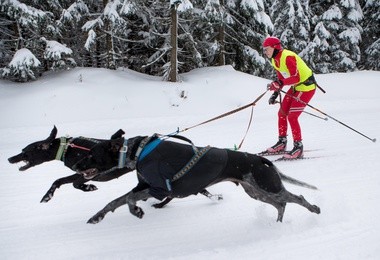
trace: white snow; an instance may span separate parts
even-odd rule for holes
[[[22,48],[17,51],[8,66],[11,67],[17,68],[28,67],[36,67],[40,65],[41,63],[30,51],[30,50],[26,48]]]
[[[178,12],[185,12],[191,9],[193,9],[193,7],[192,3],[188,0],[181,0],[181,2],[178,7]],[[176,2],[172,0],[171,0],[171,6]]]
[[[119,128],[124,129],[127,137],[160,133],[165,134],[191,126],[249,103],[265,91],[268,80],[235,71],[229,66],[198,69],[182,75],[180,83],[163,82],[161,78],[144,75],[126,69],[114,71],[102,69],[80,68],[48,75],[35,82],[20,84],[0,80],[0,205],[2,212],[0,219],[0,259],[239,259],[378,259],[380,251],[380,223],[377,218],[380,212],[380,151],[379,142],[374,143],[330,118],[326,121],[304,114],[300,119],[303,131],[305,149],[317,149],[305,155],[318,156],[322,158],[291,162],[275,163],[285,174],[317,186],[320,190],[314,191],[284,183],[287,189],[296,194],[303,194],[306,200],[321,207],[321,215],[316,215],[295,204],[287,204],[283,223],[276,223],[277,213],[272,206],[249,198],[241,188],[231,183],[221,183],[209,188],[210,192],[223,194],[224,201],[214,202],[200,195],[174,200],[163,209],[155,209],[150,206],[158,201],[152,199],[138,203],[146,213],[142,220],[130,215],[128,208],[124,206],[109,214],[97,225],[86,224],[87,220],[110,201],[126,193],[136,185],[136,176],[134,172],[107,183],[94,183],[100,190],[85,193],[68,185],[60,187],[50,202],[44,204],[38,203],[54,180],[73,173],[56,160],[19,173],[18,166],[6,161],[30,143],[47,138],[54,124],[58,129],[58,136],[66,135],[108,138]],[[318,91],[310,104],[371,138],[380,136],[380,72],[362,71],[350,73],[317,75],[320,85],[327,90],[326,94]],[[240,112],[182,133],[197,145],[208,145],[230,148],[239,143],[245,132],[249,120],[250,108]],[[273,144],[277,138],[277,106],[268,106],[269,93],[255,105],[252,126],[241,150],[252,153],[258,152]],[[308,107],[306,111],[326,117]],[[186,93],[186,99],[180,97],[181,92]]]
[[[43,37],[40,39],[46,42],[46,48],[44,53],[44,57],[47,59],[52,59],[57,60],[61,59],[62,54],[72,55],[72,50],[64,45],[56,41],[47,40]]]
[[[334,5],[331,8],[322,15],[323,20],[328,20],[332,21],[334,20],[338,20],[342,19],[342,13],[338,6]]]

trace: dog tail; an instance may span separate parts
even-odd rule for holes
[[[305,182],[300,181],[288,176],[281,173],[280,172],[280,176],[283,181],[290,183],[294,185],[300,186],[306,188],[312,189],[314,190],[318,190],[318,188],[317,187],[312,185]]]
[[[281,180],[297,186],[299,186],[310,189],[317,190],[319,189],[315,186],[302,181],[300,181],[284,174],[275,166],[274,165],[275,170],[279,173]]]
[[[288,176],[284,174],[269,160],[263,157],[262,158],[263,163],[267,164],[269,168],[270,167],[273,167],[276,172],[280,175],[281,180],[289,183],[294,185],[315,190],[319,190],[318,189],[317,187],[312,185],[298,180]]]
[[[280,174],[281,180],[282,180],[289,183],[306,188],[312,189],[314,190],[318,190],[318,188],[317,187],[302,181],[295,179],[284,174],[279,171],[279,176]]]

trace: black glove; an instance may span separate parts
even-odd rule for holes
[[[271,105],[275,104],[276,102],[276,98],[278,97],[279,93],[278,91],[275,91],[271,96],[269,99],[268,103]]]

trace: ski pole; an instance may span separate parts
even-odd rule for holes
[[[310,113],[306,111],[302,111],[302,112],[315,117],[326,121],[329,119],[326,117],[324,118],[314,114]]]
[[[183,132],[196,127],[210,122],[230,115],[247,108],[253,106],[255,106],[258,101],[269,91],[267,90],[259,96],[252,102],[239,108],[235,109],[220,115],[213,118],[200,123],[186,128],[181,130],[177,130],[178,133]]]
[[[324,118],[319,116],[303,110],[302,112],[317,118],[327,121],[329,119],[326,117]],[[280,104],[282,104],[278,101],[274,102]]]
[[[286,95],[287,95],[302,103],[320,113],[332,119],[342,125],[357,133],[366,138],[372,141],[372,142],[376,142],[376,138],[371,138],[358,131],[344,123],[333,117],[318,109],[311,105],[307,103],[302,101],[295,97],[287,94],[286,92],[281,89],[279,90]]]

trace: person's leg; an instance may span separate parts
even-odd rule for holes
[[[287,140],[287,131],[288,123],[287,118],[288,112],[290,108],[292,100],[292,98],[286,94],[280,106],[280,108],[278,112],[278,134],[279,138],[277,143],[269,148],[268,147],[267,152],[272,153],[279,153],[286,150]]]
[[[311,99],[315,93],[315,89],[311,91],[305,92],[298,92],[294,93],[294,97],[290,107],[288,117],[288,121],[290,125],[294,142],[298,142],[302,141],[302,134],[300,125],[298,119],[307,104]]]
[[[290,88],[284,97],[284,98],[280,106],[280,108],[278,112],[278,132],[279,136],[284,137],[288,136],[287,135],[288,121],[288,117],[289,111],[294,101],[292,97],[293,92],[291,88]]]
[[[294,144],[293,149],[287,153],[284,157],[289,159],[298,158],[302,158],[303,154],[302,133],[298,119],[304,109],[306,105],[312,98],[315,92],[315,90],[307,92],[298,92],[294,93],[293,101],[289,110],[288,120],[291,127]]]

